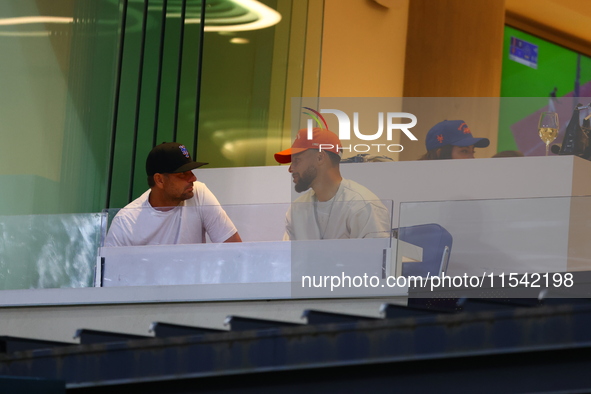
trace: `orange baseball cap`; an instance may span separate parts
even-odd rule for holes
[[[342,146],[341,142],[336,134],[326,129],[318,128],[314,128],[312,139],[308,139],[308,128],[299,130],[295,140],[290,148],[274,154],[275,160],[280,163],[291,163],[291,155],[299,153],[309,149],[315,149],[332,152],[336,154],[341,154]]]

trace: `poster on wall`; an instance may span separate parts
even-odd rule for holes
[[[523,40],[517,38],[513,36],[511,38],[511,43],[509,53],[509,59],[532,68],[537,69],[538,50],[538,46]]]
[[[499,120],[498,151],[509,150],[519,150],[526,156],[545,156],[546,144],[539,138],[538,123],[542,112],[549,111],[557,112],[559,120],[559,134],[552,144],[559,144],[563,139],[565,130],[575,107],[579,105],[587,106],[591,100],[591,58],[561,46],[506,25],[505,31],[502,72],[501,93],[501,102]],[[581,120],[590,114],[588,109],[581,112]]]

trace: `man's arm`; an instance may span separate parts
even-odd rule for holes
[[[236,232],[230,237],[224,241],[224,243],[233,242],[242,242],[240,235]]]

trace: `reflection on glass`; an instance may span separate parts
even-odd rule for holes
[[[3,185],[0,191],[0,214],[40,214],[70,212],[95,212],[104,207],[105,179],[107,165],[117,47],[119,12],[118,1],[50,0],[2,0],[0,4],[0,50],[3,56],[0,83],[3,88],[0,92],[0,115],[3,126],[3,141],[0,147],[0,179]],[[35,160],[23,160],[24,155]]]
[[[237,31],[244,27],[237,26],[231,31],[211,31],[222,27],[206,25],[203,41],[202,74],[200,97],[197,159],[210,163],[210,167],[225,167],[275,165],[272,154],[279,150],[285,136],[289,134],[289,117],[285,113],[289,108],[289,98],[302,96],[302,89],[307,88],[313,90],[310,96],[317,96],[318,74],[318,64],[313,65],[313,59],[319,57],[320,47],[314,45],[314,35],[322,35],[321,24],[311,17],[312,23],[307,20],[307,14],[322,12],[322,2],[282,1],[259,1],[266,6],[249,1],[249,6],[255,5],[271,17],[274,22],[264,24],[259,30]],[[213,7],[206,7],[205,20],[215,20],[217,10]],[[304,72],[317,69],[305,78]]]
[[[0,290],[16,289],[57,288],[76,288],[92,286],[100,238],[101,222],[101,213],[89,214],[45,215],[5,216],[0,217]]]

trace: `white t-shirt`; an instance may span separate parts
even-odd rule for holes
[[[195,181],[193,187],[194,196],[169,211],[163,211],[153,208],[149,202],[150,189],[135,200],[119,211],[113,220],[105,240],[105,246],[118,246],[205,243],[205,232],[213,242],[223,242],[237,232],[235,227],[211,191],[203,183]]]
[[[373,192],[361,185],[351,180],[343,179],[335,195],[331,200],[324,202],[319,202],[313,190],[308,191],[293,202],[286,216],[286,233],[283,239],[290,240],[344,239],[351,238],[366,238],[389,237],[391,230],[391,215],[389,211]]]

